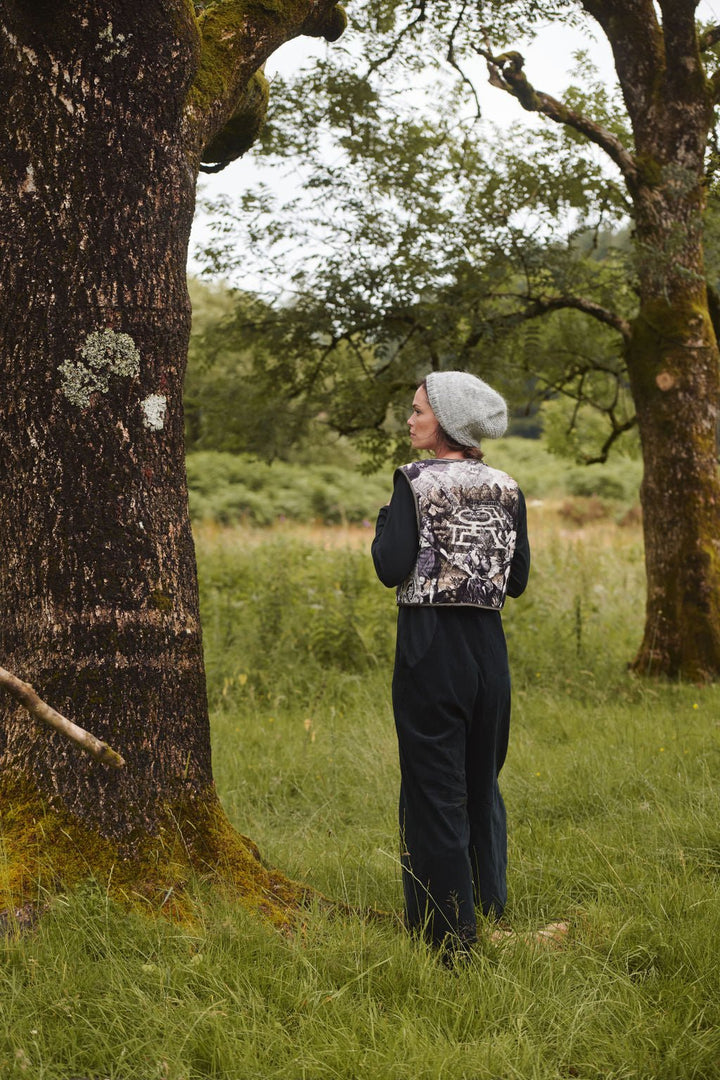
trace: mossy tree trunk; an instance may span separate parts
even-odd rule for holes
[[[708,308],[701,243],[703,189],[699,171],[688,172],[682,186],[690,189],[679,193],[674,179],[665,180],[661,191],[656,187],[641,192],[636,237],[643,253],[640,262],[640,308],[627,349],[627,362],[638,421],[644,465],[641,493],[647,579],[646,621],[643,640],[633,666],[637,671],[702,680],[720,675],[720,482],[718,476],[717,432],[720,379],[717,343]]]
[[[634,663],[635,670],[702,680],[720,675],[720,487],[717,464],[717,430],[720,383],[718,347],[709,311],[702,242],[705,201],[705,154],[719,88],[705,74],[695,20],[695,0],[661,2],[662,28],[651,0],[587,2],[585,7],[597,18],[609,38],[635,138],[634,171],[626,176],[635,211],[635,237],[640,304],[627,349],[627,361],[643,452],[644,473],[641,491],[647,577],[646,621],[642,644]]]
[[[495,58],[483,49],[491,70],[491,81],[514,95],[527,110],[537,111],[582,133],[606,152],[622,174],[634,208],[634,238],[640,302],[636,318],[628,325],[617,314],[595,307],[594,316],[621,329],[642,445],[644,476],[641,491],[647,574],[647,604],[644,637],[633,666],[638,672],[698,679],[720,676],[720,487],[717,464],[718,397],[720,389],[718,346],[709,309],[702,244],[706,147],[720,93],[720,76],[707,76],[702,52],[720,40],[720,26],[699,33],[695,22],[696,0],[581,0],[583,9],[599,24],[610,44],[633,135],[633,145],[625,145],[616,133],[530,86],[522,70],[522,60],[514,52]],[[582,307],[574,297],[567,306]]]
[[[128,766],[110,771],[26,716],[9,698],[0,697],[0,774],[5,793],[0,808],[6,839],[22,799],[54,810],[83,835],[102,837],[121,855],[136,852],[181,812],[202,831],[216,822],[195,563],[187,506],[181,396],[190,322],[185,266],[198,169],[207,148],[228,129],[222,144],[225,161],[245,149],[255,133],[266,101],[256,70],[281,42],[302,33],[336,37],[343,25],[333,0],[279,0],[257,5],[226,0],[198,17],[188,0],[89,0],[81,5],[0,0],[0,221],[0,476],[0,661],[54,707],[119,750]]]

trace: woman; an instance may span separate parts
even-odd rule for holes
[[[506,755],[510,714],[510,676],[500,613],[506,594],[518,597],[526,587],[530,561],[524,499],[514,479],[482,462],[481,439],[501,437],[507,426],[506,402],[490,386],[467,372],[432,372],[416,391],[408,424],[413,450],[434,452],[434,458],[414,462],[395,471],[393,499],[379,511],[372,551],[376,572],[385,586],[397,586],[398,626],[392,692],[401,767],[400,818],[403,886],[408,927],[449,950],[467,949],[477,936],[475,904],[487,915],[499,917],[505,906],[507,849],[505,810],[497,779]]]

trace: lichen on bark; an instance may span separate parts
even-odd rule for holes
[[[88,407],[94,393],[108,394],[112,374],[125,378],[137,379],[140,373],[140,354],[131,336],[106,329],[89,333],[79,351],[79,359],[67,359],[58,367],[62,377],[62,391],[67,400],[80,408]]]

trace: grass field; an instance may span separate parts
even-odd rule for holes
[[[389,689],[394,637],[394,597],[373,578],[367,528],[280,524],[270,530],[202,524],[197,531],[216,779],[233,824],[257,841],[266,859],[336,900],[389,913],[384,919],[309,909],[299,929],[283,935],[197,882],[199,921],[191,930],[122,911],[94,885],[55,900],[33,934],[4,943],[0,971],[0,1078],[148,1080],[517,1080],[709,1080],[720,1076],[720,726],[720,689],[638,681],[626,671],[642,626],[643,568],[639,530],[598,514],[591,500],[575,499],[571,509],[557,501],[529,506],[534,565],[528,594],[507,606],[505,619],[514,683],[513,730],[503,784],[510,824],[509,923],[516,935],[494,945],[486,933],[472,962],[451,972],[401,931],[395,811],[398,777]],[[537,944],[531,932],[555,918],[570,923],[561,948]]]

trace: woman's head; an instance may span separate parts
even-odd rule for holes
[[[479,460],[483,457],[481,449],[458,443],[443,429],[430,405],[425,380],[417,388],[412,405],[412,411],[408,421],[411,444],[414,450],[425,450],[434,453],[436,457],[465,457]]]
[[[502,396],[481,379],[467,372],[456,371],[430,372],[423,382],[430,407],[447,439],[459,449],[478,448],[484,438],[501,438],[507,427],[507,406]]]

